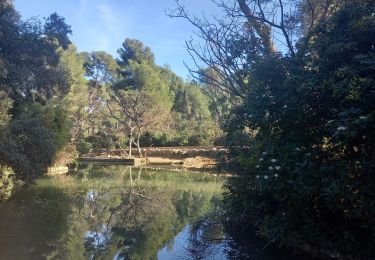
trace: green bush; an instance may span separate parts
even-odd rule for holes
[[[11,168],[2,166],[0,164],[0,202],[9,198],[10,198],[14,188],[16,180],[15,179],[14,173]]]
[[[302,248],[307,251],[331,256],[373,258],[375,254],[375,180],[374,176],[375,168],[375,20],[373,13],[374,5],[365,3],[347,6],[317,27],[307,43],[302,38],[296,58],[278,56],[271,58],[262,56],[250,73],[252,92],[248,93],[242,106],[235,109],[225,125],[227,134],[245,128],[254,130],[248,134],[252,137],[243,149],[236,149],[234,159],[243,172],[241,176],[231,179],[226,185],[228,190],[225,199],[234,220],[242,226],[255,227],[261,236],[284,245]],[[234,135],[228,134],[230,140]]]
[[[92,149],[93,145],[91,143],[83,141],[79,141],[78,143],[77,141],[76,147],[77,151],[81,154],[85,154],[89,152]]]
[[[11,167],[15,174],[17,180],[30,181],[45,173],[53,161],[57,152],[53,132],[44,126],[40,115],[26,111],[16,118],[12,119],[7,126],[3,137],[0,143],[0,160],[3,165]]]
[[[114,149],[116,145],[119,141],[117,137],[115,135],[106,133],[107,132],[98,132],[97,134],[89,136],[86,139],[85,137],[85,141],[91,143],[93,149],[97,149],[95,150],[102,149]]]

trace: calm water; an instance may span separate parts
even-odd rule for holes
[[[155,170],[116,166],[87,165],[73,174],[56,178],[43,178],[38,180],[36,185],[19,189],[11,200],[0,205],[0,259],[204,259],[227,259],[228,243],[219,224],[215,223],[213,213],[221,201],[221,193],[222,177],[202,173],[172,172],[165,170]]]
[[[109,166],[97,165],[82,165],[78,171],[66,176],[38,179],[36,185],[20,188],[9,201],[0,204],[0,260],[49,259],[138,259],[142,260],[153,259],[252,259],[263,260],[310,259],[302,254],[293,254],[258,239],[255,235],[245,234],[240,237],[236,231],[230,236],[225,234],[221,222],[231,221],[218,216],[224,211],[220,206],[222,199],[222,184],[225,178],[212,174],[185,172],[174,172],[167,169],[154,170],[114,165]]]

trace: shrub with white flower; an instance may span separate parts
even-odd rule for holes
[[[332,1],[346,3],[341,5],[332,4],[337,9],[316,25],[298,44],[296,57],[273,56],[269,59],[255,59],[246,72],[251,81],[244,86],[251,87],[251,91],[244,91],[244,99],[231,113],[223,126],[234,147],[232,157],[243,173],[245,178],[230,178],[227,185],[229,190],[225,198],[233,216],[241,216],[238,222],[261,231],[262,235],[269,241],[297,248],[306,247],[311,253],[336,255],[350,259],[375,258],[374,216],[375,186],[375,159],[374,154],[375,132],[375,80],[374,30],[375,18],[374,11],[375,1]],[[242,122],[244,112],[255,115]],[[241,140],[245,128],[246,143]],[[348,48],[351,46],[360,46],[360,48]]]

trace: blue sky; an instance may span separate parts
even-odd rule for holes
[[[159,65],[169,64],[174,72],[184,78],[189,74],[183,64],[183,60],[188,64],[193,64],[184,46],[184,41],[190,39],[193,34],[193,28],[189,23],[182,19],[171,19],[165,15],[165,10],[170,9],[175,7],[175,0],[31,0],[13,0],[14,4],[16,8],[21,14],[24,19],[34,16],[46,17],[55,11],[66,19],[66,23],[72,26],[73,34],[71,37],[72,41],[77,47],[79,51],[84,51],[103,50],[117,57],[117,50],[121,45],[125,38],[133,38],[138,39],[151,48],[155,55],[156,61]],[[215,8],[210,0],[186,0],[181,2],[192,12],[199,15],[203,12],[207,15],[213,14]]]

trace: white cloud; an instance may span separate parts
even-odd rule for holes
[[[121,24],[121,20],[120,18],[113,10],[108,4],[100,4],[96,6],[96,8],[99,13],[99,17],[105,29],[113,36],[117,39],[121,39],[123,37],[122,33],[124,28],[123,24]]]

